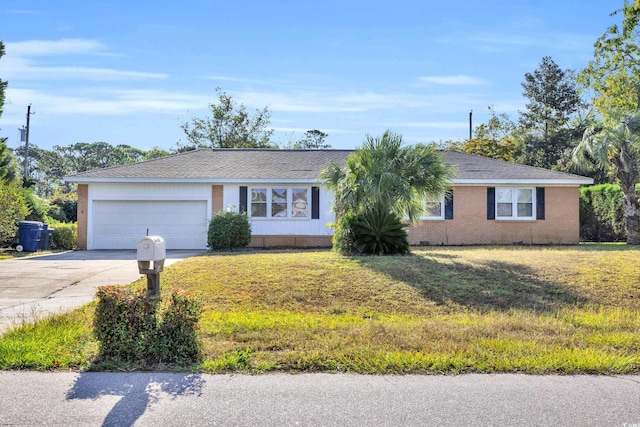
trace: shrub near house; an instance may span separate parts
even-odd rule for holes
[[[209,224],[207,244],[211,250],[229,250],[243,248],[247,247],[251,240],[251,227],[246,213],[240,213],[228,211],[222,211],[213,216]]]
[[[623,194],[619,186],[614,184],[603,184],[581,188],[580,193],[580,237],[582,241],[600,242],[615,241],[625,241],[627,237],[625,225],[623,202]],[[638,192],[638,185],[635,190]]]

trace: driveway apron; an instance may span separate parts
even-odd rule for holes
[[[55,254],[33,256],[0,261],[0,334],[11,327],[27,322],[32,322],[44,317],[74,309],[93,300],[98,287],[106,285],[127,284],[137,280],[143,276],[138,272],[135,250],[97,250],[95,251],[73,251]],[[203,253],[205,251],[167,251],[166,267],[182,259]]]

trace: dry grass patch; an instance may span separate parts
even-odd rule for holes
[[[640,373],[640,268],[637,248],[620,245],[583,245],[571,247],[460,247],[414,248],[412,256],[347,258],[328,251],[257,251],[229,254],[210,254],[189,259],[173,265],[162,274],[162,288],[167,291],[177,287],[202,297],[205,309],[199,325],[205,361],[195,368],[210,372],[343,371],[366,373],[449,373],[472,372],[581,373]],[[90,360],[95,342],[88,340],[80,352]],[[8,356],[0,339],[0,366]],[[90,327],[90,314],[82,327]]]

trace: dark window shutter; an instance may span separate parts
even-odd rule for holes
[[[545,219],[545,187],[536,187],[536,219],[541,220]]]
[[[487,219],[490,220],[494,220],[495,218],[495,187],[487,187]]]
[[[239,195],[239,212],[247,212],[248,210],[248,187],[246,186],[240,186]]]
[[[453,209],[454,207],[453,192],[452,192],[445,197],[444,213],[444,218],[447,219],[453,219]]]
[[[320,217],[320,191],[319,187],[311,187],[311,218],[314,219],[319,219]]]

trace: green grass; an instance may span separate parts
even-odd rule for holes
[[[200,365],[185,368],[213,372],[304,372],[421,373],[506,372],[578,374],[640,373],[640,249],[623,245],[592,244],[566,247],[453,247],[414,248],[411,256],[346,258],[327,251],[262,251],[203,255],[177,263],[161,274],[163,291],[179,288],[202,297],[204,311],[199,323],[204,359]],[[90,305],[70,314],[14,330],[0,338],[0,369],[101,369],[95,363],[98,347],[90,331],[94,307]],[[134,369],[114,366],[109,369]],[[145,287],[142,280],[134,286]]]

